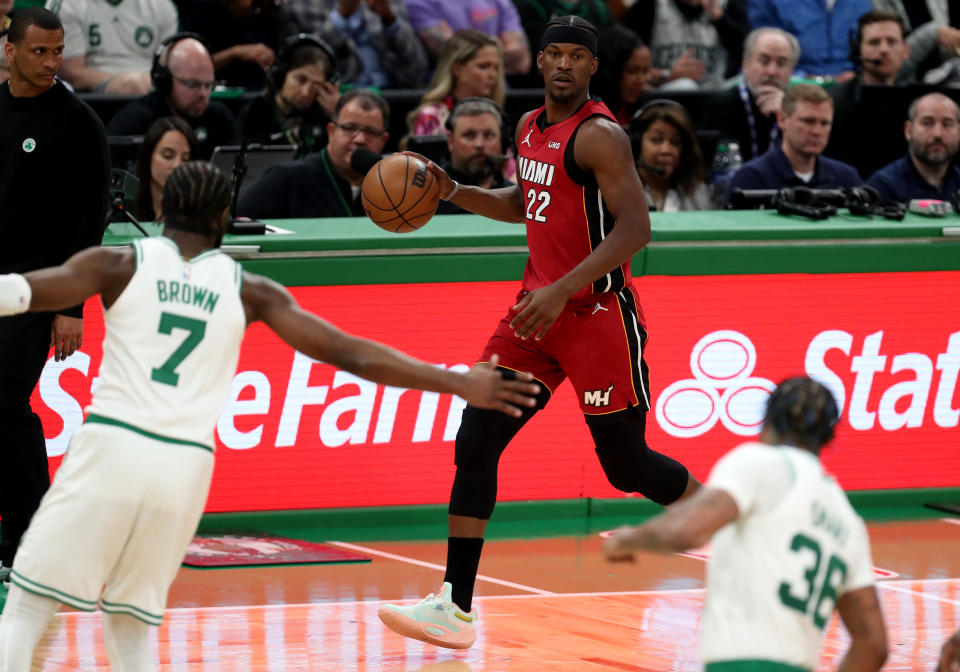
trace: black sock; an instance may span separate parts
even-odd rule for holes
[[[452,598],[454,603],[468,614],[471,610],[473,593],[484,540],[483,538],[448,537],[448,549],[446,571],[444,581],[452,584]]]

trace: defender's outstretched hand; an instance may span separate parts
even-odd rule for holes
[[[476,407],[497,410],[513,417],[521,417],[522,407],[533,408],[537,402],[536,396],[540,391],[540,386],[533,382],[533,377],[528,373],[518,372],[511,376],[505,376],[503,372],[496,369],[498,359],[497,355],[493,355],[490,362],[477,364],[465,375],[467,379],[464,393],[460,394],[471,405]]]
[[[633,532],[633,528],[627,527],[622,527],[605,539],[602,547],[605,558],[609,562],[634,562],[635,547],[631,544]]]

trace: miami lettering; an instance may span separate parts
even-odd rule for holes
[[[523,157],[519,157],[519,173],[522,180],[547,187],[551,186],[554,177],[555,165]]]

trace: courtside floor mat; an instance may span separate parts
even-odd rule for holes
[[[198,568],[222,568],[256,566],[371,562],[371,557],[350,550],[301,540],[275,536],[259,532],[233,532],[222,534],[212,533],[194,537],[188,547],[182,565]]]

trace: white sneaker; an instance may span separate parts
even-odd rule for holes
[[[430,594],[416,605],[408,606],[389,604],[382,605],[378,611],[379,618],[388,628],[401,635],[446,648],[459,649],[469,648],[475,642],[476,634],[474,624],[477,618],[477,611],[475,607],[469,614],[463,611],[452,602],[452,585],[445,581],[439,595]]]

